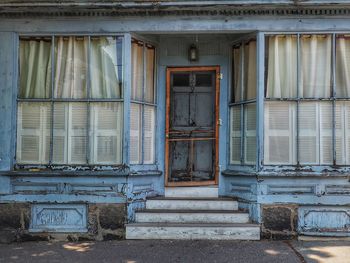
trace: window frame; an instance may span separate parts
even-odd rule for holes
[[[256,46],[257,50],[256,55],[257,63],[256,74],[258,78],[258,34],[254,33],[248,34],[243,37],[238,39],[230,44],[230,57],[229,55],[230,63],[230,71],[229,71],[231,75],[228,86],[228,110],[227,117],[228,115],[227,124],[228,122],[227,131],[228,135],[227,152],[227,164],[228,169],[240,171],[245,172],[254,172],[258,167],[259,160],[258,162],[257,156],[254,164],[244,162],[245,156],[244,146],[245,142],[245,124],[246,110],[243,109],[247,106],[255,104],[256,110],[256,116],[258,116],[258,93],[257,91],[255,99],[244,99],[244,89],[245,85],[244,80],[245,73],[244,68],[245,70],[244,52],[245,54],[244,46],[251,41],[256,41]],[[240,113],[240,128],[241,132],[240,147],[240,163],[232,163],[231,156],[231,116],[231,110],[235,107],[239,107]],[[238,47],[243,46],[240,52],[240,60],[239,64],[241,68],[240,76],[241,80],[240,87],[240,98],[238,102],[234,102],[233,98],[234,92],[234,72],[233,49],[238,46]],[[256,117],[256,148],[257,150],[259,133],[258,132],[258,118]],[[256,84],[256,88],[258,92],[258,87]]]
[[[56,33],[44,34],[36,33],[19,33],[17,36],[17,52],[16,61],[17,65],[16,80],[16,90],[14,93],[15,100],[14,115],[15,113],[16,128],[13,145],[14,149],[13,164],[11,169],[20,171],[23,170],[41,169],[56,170],[68,170],[72,168],[79,170],[92,170],[97,167],[101,170],[119,169],[125,166],[128,162],[127,153],[125,153],[126,133],[128,129],[126,118],[127,102],[129,99],[126,92],[129,88],[129,83],[127,79],[127,70],[130,63],[127,58],[127,43],[129,34],[115,33],[102,34],[98,33],[78,33],[74,34]],[[56,37],[88,37],[88,42],[87,61],[86,98],[54,98],[54,90],[55,86],[54,81],[54,59],[50,60],[52,69],[51,76],[51,94],[50,98],[19,98],[20,82],[19,66],[20,64],[20,38],[34,38],[36,37],[45,38],[51,38],[51,57],[54,58],[55,50],[55,41]],[[53,118],[54,110],[53,106],[54,102],[67,103],[71,102],[76,103],[83,103],[87,105],[87,127],[86,164],[52,164],[53,154]],[[41,164],[19,163],[17,160],[17,147],[18,117],[18,104],[22,102],[43,102],[50,103],[51,107],[50,141],[49,160],[48,164]],[[107,103],[105,102],[118,103],[122,103],[121,109],[124,111],[121,114],[122,118],[121,139],[121,164],[92,164],[88,163],[90,159],[90,140],[89,136],[90,126],[90,103]],[[114,37],[122,43],[122,55],[121,59],[122,73],[121,92],[122,94],[120,98],[90,98],[91,90],[90,80],[91,68],[90,58],[91,54],[91,37]]]
[[[258,56],[263,57],[263,66],[259,70],[262,75],[260,81],[262,81],[259,87],[263,96],[259,96],[260,102],[259,110],[263,112],[260,128],[263,134],[259,133],[262,137],[262,144],[260,145],[261,163],[261,175],[278,176],[283,174],[290,175],[321,175],[325,173],[336,176],[338,174],[350,171],[350,164],[336,164],[336,129],[335,125],[336,121],[335,116],[335,112],[336,102],[350,101],[350,98],[336,98],[336,41],[337,35],[349,35],[349,32],[339,31],[307,31],[303,32],[297,31],[270,32],[259,32],[263,41],[263,56],[258,54]],[[264,125],[265,114],[264,110],[265,106],[264,103],[271,101],[284,102],[292,101],[296,102],[298,106],[300,102],[312,102],[323,101],[332,103],[332,154],[333,164],[300,164],[299,155],[299,140],[297,136],[296,141],[296,164],[265,164],[264,159],[265,136]],[[301,35],[331,35],[331,65],[330,98],[300,98],[300,67],[301,59],[300,52],[301,47],[300,38]],[[290,99],[282,98],[265,98],[265,92],[267,85],[267,53],[265,47],[268,37],[277,35],[297,35],[297,98]],[[299,128],[295,126],[295,129],[298,137],[299,135]],[[297,115],[296,125],[299,126],[299,119]],[[296,110],[297,114],[298,116],[298,110]]]
[[[131,162],[130,155],[131,150],[131,146],[129,142],[129,165],[135,170],[144,170],[148,168],[157,169],[158,163],[158,153],[156,140],[158,133],[158,93],[157,89],[158,63],[158,49],[157,44],[142,37],[132,34],[130,42],[130,50],[132,53],[132,43],[135,42],[142,43],[143,49],[143,62],[142,95],[142,100],[132,99],[131,97],[132,83],[130,83],[130,94],[129,99],[130,105],[129,112],[131,112],[131,104],[134,104],[140,106],[141,124],[140,131],[141,129],[141,155],[140,162]],[[145,163],[144,158],[144,149],[145,127],[145,112],[144,107],[149,106],[154,108],[154,132],[153,153],[153,163]],[[146,86],[147,68],[147,46],[151,46],[154,50],[154,59],[153,82],[153,103],[145,101]],[[131,54],[130,57],[130,64],[132,68]],[[131,136],[129,133],[129,141],[130,143]],[[131,131],[130,124],[129,126],[129,132]],[[131,75],[132,70],[130,70]]]

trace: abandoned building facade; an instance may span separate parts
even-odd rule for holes
[[[58,235],[64,235],[73,240],[98,240],[123,238],[140,239],[144,238],[235,239],[290,238],[301,236],[350,236],[350,1],[311,0],[307,1],[276,0],[228,1],[72,1],[37,1],[3,0],[0,4],[0,230],[9,241],[53,238]]]

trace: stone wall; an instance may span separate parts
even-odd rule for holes
[[[298,205],[277,204],[275,205],[261,205],[262,226],[261,229],[262,233],[261,234],[262,238],[269,239],[291,239],[296,238],[297,234],[298,214]]]
[[[59,240],[77,241],[90,240],[106,240],[123,239],[125,234],[125,230],[124,226],[126,221],[126,204],[87,204],[87,232],[83,233],[70,233],[44,232],[34,233],[29,231],[31,218],[31,204],[27,203],[8,203],[6,204],[0,204],[0,243],[8,243],[18,241]]]

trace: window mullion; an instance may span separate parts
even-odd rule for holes
[[[141,160],[141,164],[144,164],[144,141],[145,137],[144,133],[145,131],[145,121],[144,123],[145,115],[145,107],[143,103],[142,103],[141,108]],[[147,63],[146,58],[146,45],[147,44],[143,43],[143,71],[142,90],[142,102],[144,102],[145,102],[146,84],[146,67]]]
[[[244,145],[245,141],[244,137],[245,135],[244,130],[244,103],[242,103],[240,107],[241,125],[241,143],[240,156],[240,160],[241,164],[244,164]],[[244,43],[242,43],[240,53],[241,53],[240,60],[240,65],[241,69],[240,74],[241,81],[240,84],[240,101],[243,101],[244,83]]]
[[[297,166],[300,166],[299,153],[299,113],[300,95],[300,68],[301,70],[300,61],[300,34],[297,34],[297,94],[296,113],[296,160]]]
[[[52,165],[53,159],[53,145],[54,127],[54,104],[53,100],[54,96],[54,88],[55,84],[54,84],[55,64],[55,58],[54,54],[55,44],[55,36],[52,36],[51,57],[51,97],[50,95],[51,103],[51,112],[50,134],[50,141],[49,160],[49,165]]]
[[[335,34],[332,34],[332,46],[331,44],[332,52],[332,62],[331,60],[332,66],[331,68],[332,72],[331,76],[332,82],[331,86],[332,106],[332,145],[333,165],[336,165],[336,115],[336,111],[335,113],[336,107],[336,81],[335,72],[336,52],[336,38]]]
[[[91,53],[90,49],[91,47],[91,38],[89,35],[88,40],[88,44],[87,53],[88,51],[87,58],[87,74],[86,83],[87,93],[87,97],[89,100],[87,103],[87,112],[86,131],[86,137],[87,135],[86,142],[86,160],[87,164],[90,164],[90,139],[90,108],[91,88],[90,82],[91,64],[90,66],[91,57],[90,59]]]

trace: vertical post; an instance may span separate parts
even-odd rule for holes
[[[16,156],[17,148],[16,150],[17,140],[17,132],[13,132],[17,130],[17,113],[18,105],[17,101],[20,83],[19,78],[19,60],[20,44],[19,35],[15,33],[0,33],[0,34],[4,34],[5,38],[0,37],[6,46],[6,38],[10,37],[12,43],[9,42],[10,46],[12,44],[13,49],[7,54],[6,49],[2,49],[3,51],[3,57],[12,56],[13,61],[9,60],[10,64],[5,64],[8,66],[3,70],[7,73],[0,78],[5,77],[3,78],[9,77],[8,82],[3,85],[5,90],[2,94],[6,96],[8,92],[12,93],[12,108],[10,108],[11,114],[11,120],[10,125],[11,131],[10,148],[9,153],[10,161],[9,159],[10,170],[13,170],[16,163]],[[14,76],[7,75],[8,71],[6,70],[12,70]],[[8,89],[8,85],[12,85],[16,89]],[[3,106],[4,111],[8,110],[6,103],[5,109]],[[2,166],[1,159],[0,161],[0,171]],[[2,144],[0,138],[0,145],[6,145],[6,143]],[[1,51],[0,53],[0,62],[1,60]],[[6,140],[6,136],[2,137]],[[1,86],[1,78],[0,81],[0,88]],[[0,116],[4,116],[1,113]],[[12,77],[12,82],[10,81]]]
[[[130,128],[130,100],[131,82],[132,78],[131,73],[131,34],[125,34],[123,40],[123,49],[124,53],[123,60],[123,64],[124,68],[123,73],[124,76],[123,81],[123,96],[124,94],[123,101],[124,101],[123,106],[123,149],[122,151],[123,155],[123,164],[129,164],[129,150]]]
[[[256,144],[257,148],[256,155],[256,171],[260,171],[262,167],[263,163],[264,145],[264,100],[265,72],[265,34],[262,32],[257,32],[257,62],[256,79],[257,81],[256,86],[257,90],[256,92],[257,96],[256,101],[257,105],[256,109]]]
[[[244,145],[245,141],[244,136],[245,136],[244,119],[244,105],[242,102],[244,99],[244,94],[243,96],[244,90],[244,42],[241,43],[240,58],[240,69],[241,67],[240,76],[240,80],[241,78],[240,85],[240,101],[239,99],[240,105],[240,127],[241,131],[240,160],[241,165],[245,164],[244,163]]]

